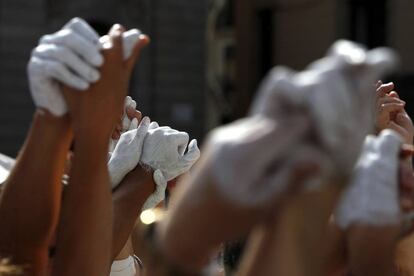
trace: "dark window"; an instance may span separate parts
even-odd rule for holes
[[[361,43],[365,45],[369,48],[372,48],[385,45],[387,44],[387,0],[348,0],[350,16],[350,39]]]

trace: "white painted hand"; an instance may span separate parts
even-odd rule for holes
[[[187,133],[178,131],[167,127],[160,127],[149,130],[144,142],[143,151],[141,158],[141,162],[149,166],[155,170],[160,170],[166,181],[169,181],[188,171],[198,159],[200,155],[200,152],[197,145],[197,141],[194,139],[188,144],[189,138]],[[188,152],[184,154],[184,153],[188,145]],[[154,123],[152,127],[156,127]]]
[[[309,119],[305,116],[295,115],[276,122],[272,119],[261,116],[257,116],[245,118],[223,127],[214,130],[209,136],[206,143],[205,156],[208,156],[208,160],[214,182],[223,196],[234,203],[246,206],[255,206],[273,202],[285,191],[289,184],[289,178],[292,174],[292,169],[297,164],[309,161],[314,164],[320,165],[321,170],[324,169],[326,157],[314,147],[299,143],[307,134],[310,127]],[[306,185],[312,183],[302,183]]]
[[[135,101],[129,96],[128,95],[125,99],[124,104],[124,108],[122,118],[122,127],[121,134],[126,132],[130,130],[136,129],[138,126],[138,121],[135,117],[132,121],[127,115],[127,108],[131,108],[135,109],[137,105],[136,101]],[[109,152],[112,153],[116,146],[119,140],[113,139],[111,137],[109,147]]]
[[[277,120],[295,114],[307,114],[312,119],[313,131],[316,135],[315,145],[330,155],[337,171],[346,174],[351,172],[357,158],[365,136],[373,129],[373,107],[375,92],[372,84],[383,75],[396,67],[397,58],[394,52],[385,48],[380,48],[369,51],[357,44],[346,41],[338,41],[331,48],[326,57],[313,63],[304,72],[296,72],[287,68],[277,67],[272,70],[262,85],[258,96],[253,105],[251,114],[260,114]]]
[[[144,142],[143,152],[141,158],[142,163],[149,166],[154,169],[153,179],[156,184],[156,191],[147,199],[142,208],[143,210],[155,207],[165,198],[165,191],[167,187],[167,182],[190,170],[193,165],[198,159],[200,155],[196,139],[192,140],[188,146],[188,152],[184,154],[185,150],[186,150],[189,138],[187,133],[178,131],[167,127],[159,127],[158,123],[154,121],[150,124],[147,136]]]
[[[133,257],[129,256],[128,258],[120,260],[114,260],[111,266],[110,276],[135,276],[136,274],[135,261]]]
[[[346,229],[353,224],[375,225],[379,226],[394,225],[401,221],[401,214],[398,193],[398,178],[399,152],[403,141],[401,136],[394,131],[386,129],[381,132],[378,137],[372,136],[371,135],[366,137],[362,152],[355,168],[353,178],[351,183],[342,196],[337,209],[335,218],[338,224],[341,228]]]
[[[160,169],[154,171],[153,178],[156,185],[156,190],[148,197],[143,206],[141,211],[142,211],[156,207],[160,202],[164,200],[165,196],[165,193],[167,186],[168,183]]]
[[[144,117],[138,127],[122,134],[114,150],[108,163],[108,168],[110,176],[112,188],[117,187],[127,173],[134,169],[138,164],[140,160],[142,153],[143,148],[144,140],[147,134],[150,121],[148,117]]]
[[[100,66],[103,62],[103,58],[100,52],[99,36],[85,21],[79,18],[75,18],[70,21],[59,31],[53,34],[43,36],[40,40],[39,45],[33,50],[32,55],[27,68],[31,93],[34,101],[37,107],[48,109],[53,114],[57,116],[63,116],[67,111],[67,107],[62,95],[59,82],[79,90],[84,90],[88,88],[91,83],[97,81],[100,76],[96,67]]]
[[[53,34],[43,36],[40,41],[38,46],[33,50],[32,55],[27,68],[31,93],[36,106],[47,109],[53,114],[57,116],[63,116],[67,111],[67,107],[62,95],[60,84],[61,83],[78,90],[85,90],[89,87],[91,83],[96,82],[100,76],[97,69],[103,62],[103,58],[100,52],[102,45],[98,34],[83,20],[79,18],[75,18],[70,21],[59,31]],[[123,33],[124,49],[124,57],[127,58],[131,55],[133,48],[139,39],[141,33],[138,29],[133,29]]]

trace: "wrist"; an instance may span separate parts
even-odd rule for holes
[[[85,154],[90,154],[102,156],[102,160],[104,160],[106,165],[108,161],[108,155],[109,139],[104,139],[101,137],[95,137],[94,135],[90,135],[86,133],[76,133],[75,131],[74,136],[75,155],[80,153]]]
[[[107,140],[109,144],[109,142],[114,128],[113,126],[114,124],[109,125],[108,123],[104,123],[101,121],[93,119],[87,116],[83,116],[85,117],[81,117],[75,118],[71,117],[73,129],[75,136],[93,137],[94,139]]]
[[[44,109],[37,109],[34,114],[33,121],[33,127],[40,133],[42,133],[43,141],[46,144],[52,145],[54,144],[69,143],[73,138],[73,133],[72,129],[70,125],[70,120],[68,116],[57,117],[48,111]]]

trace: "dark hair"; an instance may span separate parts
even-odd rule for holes
[[[230,242],[226,242],[224,245],[223,254],[223,264],[227,276],[231,275],[236,272],[237,269],[242,256],[243,255],[246,243],[246,239],[241,239],[243,240],[238,240]]]

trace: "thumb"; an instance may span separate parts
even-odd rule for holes
[[[132,130],[136,129],[138,126],[138,119],[136,118],[134,118],[131,123],[128,129],[129,131]]]
[[[187,162],[191,164],[193,164],[199,159],[200,155],[200,151],[197,144],[197,140],[195,139],[194,139],[189,143],[187,152],[183,157],[183,159]]]
[[[136,134],[134,138],[134,142],[137,144],[138,148],[141,148],[143,144],[144,139],[148,131],[150,121],[149,117],[145,116],[141,121],[139,125],[136,129]]]
[[[132,50],[131,56],[126,60],[126,65],[129,72],[133,72],[132,71],[136,63],[137,62],[142,49],[147,45],[149,44],[150,40],[148,36],[144,35],[140,35],[139,38],[138,42],[135,44]]]

